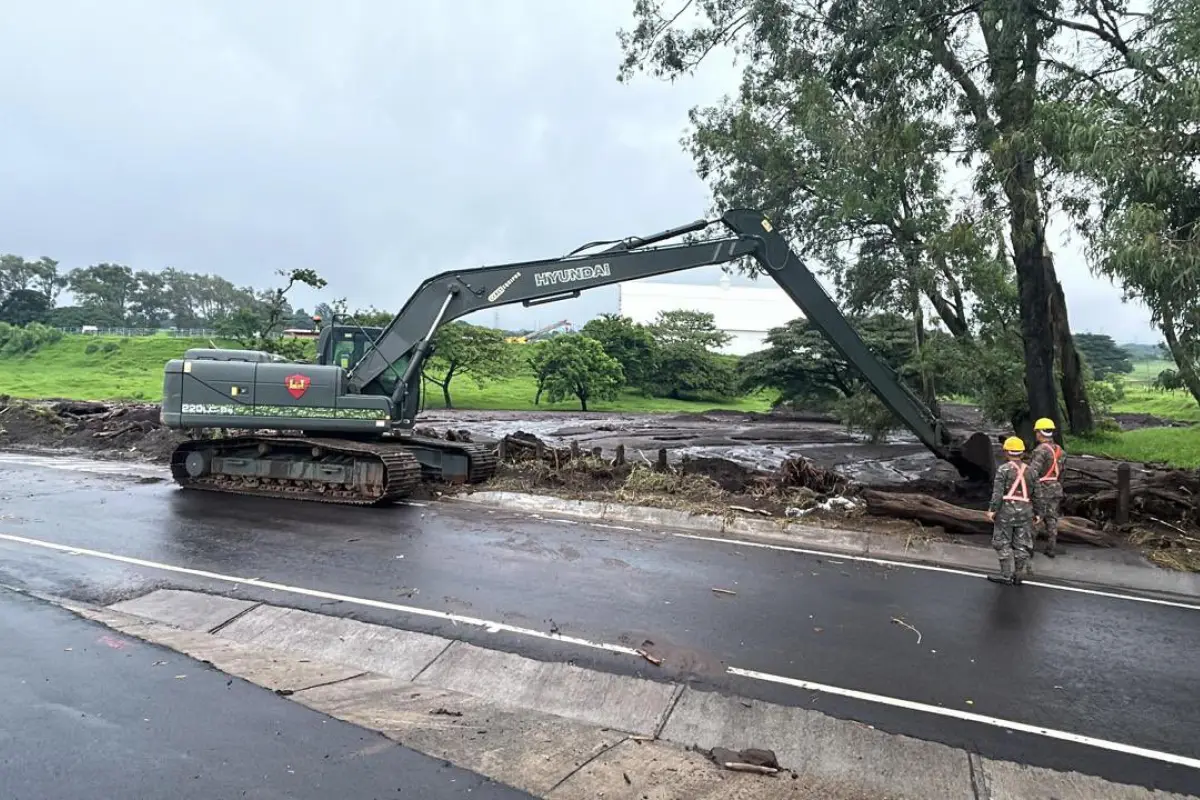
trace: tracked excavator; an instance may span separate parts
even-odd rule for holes
[[[528,306],[572,298],[594,287],[754,258],[846,360],[861,373],[869,387],[929,450],[954,466],[967,480],[988,480],[994,472],[993,448],[985,433],[958,438],[869,349],[799,257],[760,211],[734,208],[715,220],[702,220],[647,236],[587,244],[560,258],[446,272],[426,280],[383,329],[336,323],[324,326],[318,338],[316,363],[295,362],[263,351],[194,348],[165,365],[162,420],[169,428],[187,431],[190,438],[173,451],[170,467],[175,482],[187,489],[357,505],[380,505],[411,495],[422,481],[482,483],[498,469],[494,447],[422,436],[414,431],[420,405],[421,373],[439,326],[473,312],[519,302]],[[660,243],[705,230],[719,222],[728,230],[723,237],[673,244]],[[252,435],[212,437],[211,430],[254,430]]]

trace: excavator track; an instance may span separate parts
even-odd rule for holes
[[[459,481],[472,484],[484,482],[494,477],[499,465],[497,451],[492,447],[477,443],[450,440],[417,435],[408,438],[404,441],[420,447],[439,450],[445,453],[465,456],[468,461],[468,471],[464,481],[460,476]],[[436,481],[448,480],[437,468],[423,467],[425,480]]]
[[[403,444],[365,442],[336,438],[267,435],[193,440],[181,444],[171,455],[171,472],[176,483],[184,488],[251,496],[301,500],[348,505],[370,506],[386,504],[411,495],[421,483],[422,471],[419,461]],[[314,472],[322,474],[320,480],[311,477]],[[296,471],[308,471],[308,475],[296,475]]]

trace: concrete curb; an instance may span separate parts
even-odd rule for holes
[[[782,800],[925,800],[936,797],[990,800],[1041,797],[1076,800],[1200,800],[1107,781],[1096,777],[994,760],[934,742],[889,733],[811,710],[698,691],[682,685],[609,674],[562,663],[549,663],[424,634],[288,608],[188,591],[162,589],[105,607],[40,596],[121,633],[174,650],[329,715],[381,733],[402,744],[543,798],[558,800],[653,797],[662,800]],[[786,771],[775,777],[721,771],[693,748],[773,748]]]
[[[497,491],[480,491],[448,498],[461,503],[544,516],[553,515],[575,519],[673,530],[718,538],[744,539],[827,552],[941,566],[980,572],[996,571],[997,565],[993,550],[983,547],[925,540],[913,541],[896,536],[852,530],[822,528],[789,519],[749,517],[735,514],[726,517],[619,503],[565,499],[547,495]],[[1096,589],[1121,589],[1181,599],[1200,599],[1200,574],[1179,572],[1159,568],[1147,561],[1135,565],[1097,559],[1077,551],[1073,556],[1052,560],[1040,555],[1035,560],[1036,576]]]

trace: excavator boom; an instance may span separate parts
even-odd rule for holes
[[[764,215],[755,210],[733,209],[719,219],[731,235],[682,244],[651,246],[668,239],[704,230],[716,223],[702,220],[650,236],[611,242],[601,252],[448,272],[426,279],[382,331],[370,333],[365,351],[347,370],[332,355],[336,337],[354,332],[332,327],[321,333],[319,365],[284,364],[266,354],[198,349],[166,365],[163,416],[168,426],[179,428],[238,427],[302,432],[288,437],[250,436],[222,445],[187,442],[177,452],[172,465],[178,483],[199,488],[347,502],[380,502],[411,492],[417,462],[425,478],[483,481],[495,471],[495,456],[479,447],[418,437],[413,431],[419,407],[421,372],[440,326],[476,311],[517,303],[528,306],[576,297],[586,289],[753,257],[843,357],[858,370],[878,398],[931,451],[971,480],[989,480],[995,468],[989,437],[979,432],[964,440],[954,436],[889,367],[873,354],[813,275]]]

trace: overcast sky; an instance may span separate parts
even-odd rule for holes
[[[299,293],[298,305],[346,295],[351,303],[397,310],[423,277],[448,269],[558,256],[587,241],[656,231],[704,216],[709,195],[680,144],[690,106],[714,102],[737,85],[728,56],[712,60],[699,78],[670,84],[645,77],[625,86],[614,80],[621,55],[615,30],[631,23],[632,0],[461,0],[457,2],[270,0],[109,0],[102,2],[6,2],[0,37],[0,252],[57,258],[66,269],[107,260],[141,268],[216,272],[239,284],[270,285],[275,269],[311,265],[330,281],[326,296]],[[1058,247],[1058,262],[1075,330],[1108,332],[1120,341],[1158,341],[1142,308],[1121,303],[1119,290],[1091,275],[1076,249]],[[607,287],[573,301],[532,309],[507,306],[497,321],[507,327],[531,327],[567,317],[579,325],[598,312],[616,310],[616,289]],[[686,278],[716,281],[719,274],[694,272]]]

